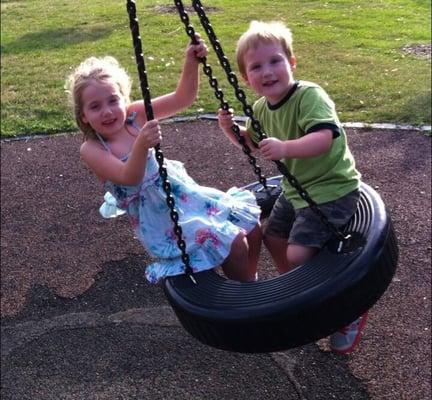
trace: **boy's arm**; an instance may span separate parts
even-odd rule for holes
[[[272,160],[279,160],[285,158],[306,158],[319,156],[329,151],[332,145],[333,137],[333,132],[329,129],[322,129],[307,134],[297,139],[283,141],[275,138],[269,138],[262,140],[259,144],[260,153],[265,159]]]

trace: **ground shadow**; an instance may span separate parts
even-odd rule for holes
[[[33,289],[21,314],[14,319],[15,326],[4,327],[2,331],[2,399],[59,399],[66,395],[78,399],[87,399],[98,393],[99,399],[125,398],[136,399],[191,399],[243,399],[258,398],[291,400],[311,395],[316,400],[335,398],[365,400],[369,398],[364,384],[352,374],[345,358],[322,350],[315,344],[272,354],[242,354],[218,350],[204,345],[193,338],[176,323],[166,323],[166,316],[156,317],[153,323],[146,318],[113,320],[113,314],[135,315],[129,311],[141,312],[146,309],[166,309],[167,305],[161,288],[146,283],[142,273],[142,260],[138,257],[107,263],[93,286],[85,293],[72,299],[62,299],[48,289],[38,286]]]
[[[78,26],[64,28],[48,29],[36,32],[32,32],[24,35],[13,41],[2,45],[2,54],[18,54],[36,50],[37,49],[47,51],[65,48],[69,46],[88,41],[92,42],[97,41],[109,35],[116,27],[111,26],[109,27],[97,26],[88,27]]]
[[[113,313],[129,309],[143,307],[150,307],[156,304],[167,304],[161,287],[148,283],[144,275],[144,270],[149,261],[146,255],[132,255],[121,260],[108,262],[103,265],[102,272],[95,277],[95,284],[81,295],[71,299],[59,296],[51,289],[39,284],[32,287],[28,294],[26,303],[20,313],[13,317],[5,317],[1,319],[3,326],[11,322],[15,323],[38,319],[46,319],[70,313],[88,312]]]

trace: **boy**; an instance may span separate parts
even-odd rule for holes
[[[252,21],[249,28],[239,39],[236,52],[239,70],[247,85],[261,97],[254,104],[254,113],[268,137],[258,143],[258,152],[267,160],[282,160],[333,225],[343,226],[355,212],[359,198],[360,173],[356,169],[353,157],[347,146],[346,135],[336,113],[334,104],[324,90],[314,83],[294,80],[293,72],[296,67],[296,59],[293,52],[291,31],[280,22],[267,23]],[[268,221],[263,240],[281,274],[309,261],[326,243],[333,235],[284,177],[282,184],[282,194],[277,200]],[[333,351],[349,353],[359,341],[361,330],[366,320],[366,313],[344,329],[332,335],[330,342]],[[234,124],[232,111],[219,110],[219,124],[227,137],[236,145],[240,146],[230,127]],[[248,119],[245,127],[238,127],[251,150],[259,138]]]

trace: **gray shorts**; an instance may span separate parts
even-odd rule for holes
[[[298,209],[294,209],[291,203],[281,193],[274,205],[266,225],[265,234],[269,236],[274,236],[287,239],[288,243],[311,247],[322,248],[333,236],[333,232],[323,224],[319,216],[312,211],[309,207]],[[355,212],[357,207],[360,195],[359,189],[351,192],[343,197],[331,202],[320,204],[319,208],[334,226],[340,227],[346,224]]]

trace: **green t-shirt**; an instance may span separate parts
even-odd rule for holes
[[[264,97],[257,100],[253,107],[255,118],[260,122],[263,132],[269,137],[273,137],[283,140],[290,140],[299,138],[309,133],[325,128],[333,130],[333,142],[330,151],[317,157],[284,159],[282,160],[291,174],[295,176],[301,185],[318,205],[338,199],[358,188],[360,183],[360,173],[356,170],[354,159],[348,147],[346,134],[338,118],[333,102],[321,87],[313,83],[299,80],[287,96],[275,105],[270,105]],[[282,188],[286,197],[293,204],[294,208],[303,208],[309,206],[284,177],[282,184]],[[259,141],[259,136],[253,129],[249,118],[245,127],[254,134],[252,140]]]

